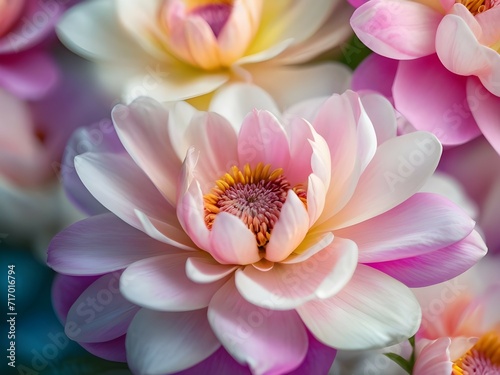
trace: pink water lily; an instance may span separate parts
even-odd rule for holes
[[[126,152],[93,152],[79,155],[74,162],[80,179],[97,200],[110,211],[75,224],[58,235],[50,245],[48,264],[60,273],[77,276],[103,275],[89,293],[102,290],[116,273],[119,280],[119,297],[100,309],[99,317],[85,321],[79,307],[89,295],[84,292],[69,310],[66,321],[66,334],[78,341],[105,345],[126,335],[127,360],[133,372],[140,374],[162,374],[185,370],[214,355],[221,347],[255,374],[280,374],[292,371],[303,363],[314,340],[332,348],[353,349],[377,348],[399,342],[415,333],[420,323],[420,307],[408,287],[429,285],[462,273],[485,254],[485,245],[474,229],[474,222],[459,208],[441,196],[417,192],[433,172],[441,155],[441,146],[433,135],[422,131],[395,138],[396,124],[393,107],[379,95],[362,100],[353,92],[298,104],[282,114],[256,109],[246,113],[247,101],[258,100],[264,108],[273,107],[259,88],[244,85],[218,92],[213,109],[223,106],[229,120],[214,112],[199,112],[186,103],[162,104],[146,97],[114,108],[113,123]],[[140,306],[139,312],[131,315],[132,306]]]
[[[373,56],[365,61],[358,74],[356,88],[369,88],[386,91],[389,86],[396,107],[417,129],[431,131],[445,144],[454,145],[464,143],[483,133],[496,149],[500,152],[500,119],[496,110],[500,103],[500,27],[498,21],[500,9],[496,1],[447,0],[431,1],[370,0],[358,8],[351,19],[351,24],[358,37],[370,48],[382,57]],[[381,72],[387,78],[374,81],[375,71]],[[397,64],[384,58],[399,60]]]

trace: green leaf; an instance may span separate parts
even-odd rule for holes
[[[384,353],[384,355],[400,366],[402,368],[409,374],[411,375],[412,371],[412,364],[402,357],[394,353]]]

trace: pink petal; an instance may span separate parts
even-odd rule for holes
[[[500,14],[500,8],[497,6],[492,8],[488,9],[488,12],[483,12],[478,14],[474,17],[475,21],[479,24],[480,34],[479,39],[482,45],[489,46],[494,45],[500,38],[500,29],[496,21]],[[479,35],[476,32],[475,35]]]
[[[252,375],[250,369],[246,366],[241,365],[221,346],[215,353],[203,361],[188,369],[174,374],[177,375],[195,375],[206,374],[229,375]]]
[[[103,276],[93,283],[79,296],[70,309],[68,313],[65,325],[65,333],[71,339],[80,342],[99,342],[113,340],[125,334],[131,321],[139,309],[139,307],[126,300],[120,293],[119,288],[119,274],[108,274]]]
[[[190,149],[183,164],[179,183],[180,187],[178,192],[179,196],[176,209],[178,219],[184,230],[195,244],[200,248],[206,251],[211,250],[210,239],[210,233],[205,223],[204,216],[204,210],[203,195],[199,183],[194,177],[194,169],[196,165],[198,156],[194,149]]]
[[[64,189],[69,200],[79,209],[83,212],[89,215],[95,215],[108,212],[108,210],[98,202],[86,188],[83,184],[76,171],[74,164],[74,160],[77,155],[87,152],[104,152],[121,153],[125,152],[121,143],[118,138],[110,120],[105,119],[101,122],[94,124],[89,127],[82,127],[75,130],[67,142],[61,163],[62,163],[60,172]],[[44,110],[47,107],[43,106]]]
[[[500,57],[498,52],[486,46],[481,45],[474,34],[463,18],[453,14],[450,14],[444,17],[439,27],[436,42],[436,51],[443,65],[452,72],[463,76],[477,75],[488,90],[496,95],[500,95],[500,86],[498,83],[498,73],[494,73],[500,69]]]
[[[188,55],[194,63],[193,65],[198,66],[205,70],[210,70],[219,68],[221,64],[219,56],[219,49],[217,44],[217,40],[211,28],[205,20],[200,17],[188,17],[183,26],[186,40],[185,41],[188,48]]]
[[[193,253],[183,253],[181,254],[171,254],[148,258],[134,263],[125,270],[120,280],[120,289],[123,295],[128,299],[141,306],[155,310],[168,311],[189,311],[206,307],[213,295],[224,283],[227,279],[220,280],[212,283],[199,284],[192,281],[186,276],[185,265],[188,258]]]
[[[331,171],[330,184],[323,216],[323,221],[336,214],[346,203],[352,194],[360,172],[361,166],[368,162],[372,157],[376,147],[376,136],[372,125],[364,112],[357,94],[350,90],[341,95],[333,95],[323,105],[313,123],[314,128],[326,141],[329,147],[331,158]]]
[[[450,344],[450,338],[444,337],[437,340],[428,342],[420,351],[417,356],[413,370],[413,375],[431,375],[452,374],[452,363],[450,360],[449,348]]]
[[[289,138],[291,161],[285,173],[287,179],[290,183],[293,186],[300,183],[305,183],[312,171],[311,165],[311,161],[313,150],[310,142],[315,138],[314,134],[315,132],[313,128],[302,118],[294,116],[286,123],[285,129]]]
[[[258,1],[244,0],[232,4],[230,15],[217,36],[217,43],[221,62],[227,66],[245,54],[245,52],[255,36],[255,31],[259,24],[262,10],[262,2]]]
[[[133,210],[137,209],[152,217],[160,219],[168,217],[172,208],[144,173],[128,155],[87,153],[75,157],[75,167],[80,178],[86,187],[100,203],[130,225],[141,230],[143,226]]]
[[[206,257],[189,257],[186,262],[186,274],[189,279],[197,283],[211,283],[221,279],[227,276],[238,268],[235,266],[229,266],[220,264],[212,258]]]
[[[136,100],[128,106],[118,105],[113,109],[112,116],[116,131],[122,143],[132,158],[158,188],[172,205],[175,201],[177,180],[181,165],[181,161],[174,151],[168,130],[169,114],[164,106],[150,98],[141,98]]]
[[[203,113],[195,117],[186,132],[184,136],[189,145],[199,152],[199,157],[196,166],[196,172],[197,179],[200,183],[203,191],[207,191],[215,186],[215,181],[229,171],[232,166],[238,164],[237,140],[237,136],[235,131],[229,122],[221,116],[215,113]]]
[[[467,100],[466,84],[467,78],[452,74],[442,66],[436,55],[406,62],[400,62],[393,88],[395,107],[416,129],[429,131],[436,135],[443,144],[454,145],[464,143],[478,136],[480,132],[472,115]],[[416,81],[415,77],[420,77]],[[421,108],[426,108],[425,112]]]
[[[387,211],[408,199],[421,188],[429,176],[434,172],[441,155],[442,146],[432,134],[424,132],[416,132],[394,138],[387,141],[379,147],[373,159],[359,180],[356,190],[347,205],[329,222],[322,224],[324,228],[342,228],[353,225],[381,214]]]
[[[475,120],[477,123],[483,134],[500,155],[500,126],[497,125],[500,123],[500,114],[498,110],[500,103],[500,98],[487,91],[477,78],[473,77],[469,77],[467,81],[467,96],[468,104]]]
[[[56,274],[52,286],[52,305],[57,316],[61,323],[65,324],[67,315],[71,307],[81,294],[94,282],[100,278],[100,276],[69,276],[61,274]],[[117,281],[121,275],[117,272]]]
[[[202,361],[210,356],[220,347],[220,343],[214,335],[206,317],[207,309],[185,312],[164,312],[141,309],[132,322],[127,333],[126,342],[128,364],[132,371],[139,374],[157,374],[172,373],[186,369]]]
[[[213,330],[228,352],[241,364],[248,364],[254,374],[285,373],[296,368],[305,358],[307,351],[308,343],[306,331],[299,317],[295,311],[274,311],[258,307],[249,303],[243,299],[236,289],[233,282],[229,280],[214,296],[208,310],[208,319]]]
[[[319,374],[326,374],[330,369],[336,354],[336,350],[320,342],[307,330],[309,344],[306,357],[299,367],[288,374],[289,375]]]
[[[135,229],[112,214],[108,213],[88,218],[72,225],[54,237],[49,247],[47,264],[57,272],[74,275],[96,275],[123,269],[134,262],[146,258],[171,253],[173,249]]]
[[[39,99],[45,95],[55,86],[59,79],[60,74],[56,65],[52,58],[46,53],[39,51],[29,51],[19,54],[6,56],[2,56],[2,60],[0,64],[0,85],[4,88],[22,99],[35,100]]]
[[[215,219],[210,235],[211,255],[219,262],[223,264],[250,264],[259,261],[261,258],[257,245],[255,236],[247,227],[240,218],[225,212],[220,212]]]
[[[287,138],[283,128],[277,119],[270,112],[262,110],[255,110],[248,114],[243,123],[238,138],[238,149],[239,161],[242,166],[248,162],[253,168],[260,162],[271,165],[273,169],[287,167],[290,159],[290,152]]]
[[[104,342],[86,343],[82,343],[80,344],[85,350],[94,355],[109,361],[120,362],[127,362],[127,359],[125,345],[125,340],[126,334],[112,340]]]
[[[359,247],[359,261],[363,263],[368,262],[380,262],[422,255],[450,245],[465,238],[473,230],[475,223],[463,210],[447,199],[437,194],[427,193],[417,193],[396,207],[382,214],[350,227],[335,231],[336,236],[352,239]]]
[[[392,88],[399,62],[398,60],[391,59],[372,53],[362,61],[354,71],[352,81],[352,89],[356,91],[367,90],[372,90],[380,93],[392,101]]]
[[[19,99],[13,95],[5,91],[0,89],[0,110],[5,114],[0,124],[0,129],[2,136],[0,139],[2,151],[19,155],[28,154],[39,151],[39,146],[36,141],[34,134],[35,130],[35,125],[31,117],[29,109],[25,102]]]
[[[277,310],[289,310],[297,307],[315,298],[322,299],[328,298],[341,290],[349,281],[357,265],[357,246],[353,241],[336,238],[332,244],[303,262],[285,265],[277,264],[269,272],[262,272],[252,267],[247,267],[236,272],[236,285],[241,295],[252,304]]]
[[[371,263],[367,264],[389,275],[402,282],[409,287],[423,287],[440,283],[457,276],[463,273],[475,264],[486,254],[487,250],[486,246],[479,234],[475,230],[471,234],[464,239],[446,247],[420,255],[416,255],[385,262]]]
[[[369,48],[380,55],[401,60],[413,59],[428,55],[435,52],[434,42],[437,28],[441,19],[442,15],[426,5],[414,1],[382,0],[371,0],[366,3],[356,10],[351,19],[351,25],[359,39]]]
[[[60,3],[52,3],[40,2],[37,0],[25,0],[20,20],[9,30],[9,32],[0,39],[0,54],[14,54],[31,48],[47,39],[53,33],[54,27],[60,16],[64,12],[66,7]]]
[[[270,239],[266,246],[266,259],[274,262],[278,262],[288,257],[302,241],[306,235],[309,229],[309,218],[308,213],[303,203],[293,191],[289,190],[286,200],[281,210],[279,218],[272,231]]]
[[[337,295],[325,300],[314,300],[306,303],[296,309],[305,324],[315,337],[325,344],[336,348],[345,350],[379,348],[397,343],[413,335],[417,330],[420,324],[421,313],[419,305],[411,291],[405,286],[391,277],[369,267],[359,264],[350,282]]]
[[[357,8],[358,7],[359,7],[365,3],[369,1],[370,0],[348,0],[349,3],[353,6]]]

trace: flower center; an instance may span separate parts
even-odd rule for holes
[[[233,0],[214,0],[210,1],[196,0],[187,1],[190,9],[188,14],[200,16],[210,27],[216,38],[217,37],[228,20],[233,8]]]
[[[500,336],[494,332],[489,332],[481,337],[475,345],[466,353],[460,358],[454,362],[452,369],[454,375],[491,374],[500,374]]]
[[[474,15],[485,11],[496,6],[500,4],[499,0],[456,0],[457,3],[461,3],[462,4]]]
[[[271,166],[260,163],[253,169],[247,163],[241,171],[237,166],[233,166],[229,172],[216,181],[216,185],[208,194],[204,195],[205,223],[210,230],[218,212],[227,212],[240,218],[255,235],[259,248],[263,249],[269,240],[274,226],[279,218],[282,207],[286,200],[288,192],[291,188],[306,205],[306,190],[301,184],[292,187],[284,175],[281,168],[271,170]]]

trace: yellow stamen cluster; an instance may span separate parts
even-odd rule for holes
[[[495,332],[489,332],[481,337],[475,345],[459,359],[454,362],[452,369],[453,370],[452,374],[455,375],[490,374],[500,374],[500,336]]]
[[[485,4],[485,0],[457,0],[457,3],[461,3],[474,15],[475,15],[484,11],[488,9],[487,4]]]
[[[214,186],[208,194],[204,195],[205,223],[210,230],[217,215],[221,212],[227,212],[240,218],[255,235],[259,247],[263,250],[269,239],[273,228],[278,219],[289,190],[293,189],[305,205],[307,201],[306,188],[302,185],[298,185],[293,188],[285,177],[281,168],[271,170],[271,165],[260,163],[252,169],[248,163],[241,170],[236,166],[231,167],[229,172],[216,181]]]

